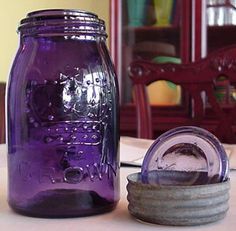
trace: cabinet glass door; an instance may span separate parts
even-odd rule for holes
[[[189,40],[190,32],[188,19],[183,22],[182,18],[183,3],[190,2],[183,0],[123,0],[118,3],[119,12],[115,20],[118,26],[117,40],[119,44],[116,53],[118,53],[117,57],[117,70],[119,78],[121,102],[123,104],[127,104],[132,103],[132,89],[131,82],[128,75],[128,69],[131,62],[135,60],[147,60],[158,63],[165,63],[169,62],[174,63],[179,63],[188,62],[190,57],[189,47]],[[181,91],[180,87],[170,82],[164,81],[159,81],[148,87],[148,93],[150,101],[153,105],[164,106],[175,106],[180,104],[181,100]],[[185,11],[188,13],[191,11]]]
[[[208,36],[208,53],[209,53],[217,49],[222,48],[226,46],[235,44],[236,40],[236,0],[208,0],[207,3],[207,20],[208,28],[207,26]]]
[[[207,18],[207,48],[208,54],[222,48],[232,45],[236,43],[236,0],[209,0],[206,2],[207,6],[207,12],[206,10]],[[226,76],[218,76],[216,80],[216,88],[215,90],[218,101],[224,106],[235,104],[236,100],[236,90],[235,86],[231,85]]]

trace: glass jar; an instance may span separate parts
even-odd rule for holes
[[[105,42],[107,36],[105,30],[104,21],[100,20],[95,14],[76,10],[44,10],[29,13],[26,18],[22,20],[19,27],[20,39],[20,45],[11,70],[8,86],[7,100],[8,152],[9,196],[9,205],[15,211],[25,215],[41,217],[63,217],[82,216],[106,212],[112,210],[116,205],[119,199],[119,169],[118,146],[119,135],[118,128],[118,94],[117,81],[112,63],[107,50]]]

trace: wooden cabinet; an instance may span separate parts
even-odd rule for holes
[[[122,135],[136,136],[136,114],[133,99],[132,85],[129,76],[129,66],[132,61],[137,60],[147,60],[155,62],[155,58],[160,57],[174,57],[180,60],[181,64],[193,63],[202,59],[212,52],[216,50],[236,43],[236,17],[234,14],[236,3],[232,0],[208,0],[151,0],[111,0],[111,34],[110,45],[112,57],[114,61],[118,77],[120,91],[121,113],[120,126]],[[168,129],[177,125],[179,121],[175,121],[175,114],[179,118],[192,114],[191,102],[189,102],[188,97],[182,89],[180,93],[180,100],[173,104],[166,102],[162,104],[158,101],[152,105],[152,114],[153,112],[155,134],[157,135]],[[166,4],[170,4],[171,8],[167,21],[158,23],[161,12],[166,10],[161,8],[166,8]],[[231,88],[228,82],[225,86],[220,86],[221,93],[232,97],[229,92]],[[155,125],[155,119],[161,121],[161,125]],[[165,88],[163,91],[163,100],[167,94]],[[224,12],[224,19],[217,21],[217,17],[222,17]],[[230,13],[230,20],[226,17]],[[210,113],[210,107],[206,110]],[[159,11],[156,5],[159,4]],[[158,97],[162,98],[159,93]],[[232,94],[235,94],[233,89]]]

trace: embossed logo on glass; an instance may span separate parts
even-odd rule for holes
[[[29,131],[36,141],[42,142],[46,145],[52,145],[57,147],[56,151],[59,156],[61,156],[60,165],[64,172],[65,182],[77,182],[82,180],[82,177],[86,177],[82,174],[90,165],[102,166],[107,165],[110,169],[112,160],[109,156],[109,151],[106,144],[110,132],[109,121],[112,111],[111,102],[111,91],[105,75],[97,68],[97,71],[88,71],[87,69],[73,68],[68,68],[63,72],[58,73],[58,77],[53,81],[48,79],[38,82],[33,80],[28,83],[26,92],[27,104],[27,111],[29,126]],[[87,155],[100,156],[96,158],[85,167],[85,162]],[[90,176],[98,172],[93,166],[94,171],[90,174]],[[101,173],[97,174],[99,180],[101,177]],[[75,172],[71,171],[75,168]],[[114,169],[111,170],[115,173]]]

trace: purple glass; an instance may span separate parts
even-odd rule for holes
[[[218,139],[208,131],[198,127],[186,126],[182,126],[171,130],[161,135],[151,146],[147,152],[142,165],[142,181],[146,183],[166,185],[193,185],[215,183],[225,181],[228,177],[228,159],[224,148]]]
[[[112,63],[105,44],[106,36],[104,22],[94,14],[82,11],[72,10],[44,10],[30,13],[21,22],[19,28],[20,38],[20,45],[11,70],[7,94],[8,116],[8,142],[9,204],[13,210],[25,215],[41,217],[68,217],[89,215],[106,212],[114,209],[119,199],[119,168],[118,145],[119,138],[118,119],[118,94],[117,81]]]

